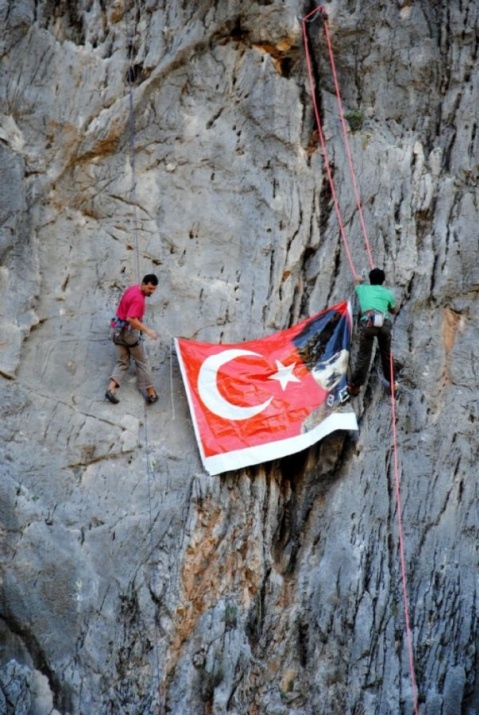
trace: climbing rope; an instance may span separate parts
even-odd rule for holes
[[[329,58],[341,121],[343,139],[351,178],[366,249],[372,269],[374,264],[363,213],[359,190],[353,163],[347,128],[342,103],[333,50],[328,25],[328,19],[325,7],[320,5],[301,19],[305,54],[314,112],[324,160],[326,172],[329,180],[338,222],[353,276],[357,275],[351,255],[334,186],[332,174],[327,156],[327,149],[316,96],[316,90],[313,76],[307,29],[307,24],[311,24],[316,19],[321,18],[328,49]],[[395,382],[393,355],[391,351],[390,360],[390,381],[394,475],[398,530],[398,536],[404,611],[405,625],[411,683],[415,715],[418,715],[418,700],[415,673],[412,634],[410,623],[406,565],[404,545],[398,452],[396,425],[396,403],[394,387]]]
[[[127,73],[129,116],[129,161],[131,173],[130,194],[130,201],[133,208],[134,215],[133,222],[133,228],[135,251],[136,277],[139,283],[141,279],[140,266],[139,255],[140,257],[138,230],[138,208],[136,198],[136,192],[137,182],[136,178],[135,145],[135,119],[133,90],[135,73],[133,59],[134,31],[131,31],[128,19],[128,12],[125,6],[124,10],[126,30],[127,55],[129,60],[129,64]],[[173,420],[175,417],[173,390],[172,361],[172,353],[174,337],[168,329],[162,326],[162,330],[168,333],[170,341],[170,395],[173,413]],[[133,0],[133,9],[135,16],[137,13],[137,0]],[[145,429],[147,424],[145,419]]]
[[[363,212],[356,174],[353,163],[348,133],[341,96],[332,46],[329,30],[328,22],[326,17],[324,23],[324,31],[327,44],[333,78],[341,123],[346,154],[357,207],[366,248],[371,268],[375,268],[371,250]]]
[[[133,208],[133,229],[135,248],[135,255],[136,277],[139,283],[141,278],[140,273],[138,225],[138,221],[136,197],[136,176],[135,153],[135,121],[134,108],[133,85],[134,78],[133,55],[133,48],[134,34],[130,30],[128,19],[128,12],[125,6],[124,12],[125,16],[127,48],[126,47],[129,64],[127,74],[129,113],[129,160],[131,173],[130,194],[130,201]],[[136,10],[136,0],[134,0],[134,10]]]
[[[349,247],[348,240],[343,222],[331,167],[328,157],[326,143],[317,102],[316,95],[316,90],[313,75],[311,57],[309,47],[308,35],[306,28],[306,19],[310,16],[306,16],[302,23],[304,46],[313,107],[319,137],[323,156],[325,169],[329,183],[334,206],[338,222],[341,238],[342,238],[346,253],[353,275],[356,275],[356,271]]]
[[[124,11],[126,43],[126,49],[129,62],[127,74],[129,114],[129,160],[131,172],[130,197],[130,202],[133,207],[133,229],[135,248],[135,259],[136,275],[138,283],[141,279],[140,266],[140,254],[138,230],[138,216],[136,196],[135,132],[135,119],[133,90],[134,76],[134,69],[133,60],[135,31],[131,29],[125,0]],[[143,419],[144,431],[144,439],[146,462],[147,488],[149,519],[149,526],[148,531],[149,537],[150,559],[154,553],[153,530],[152,485],[154,478],[150,453],[148,408],[145,402]],[[161,677],[159,650],[158,646],[154,648],[157,679],[159,688]],[[137,1],[133,0],[134,23],[137,15]]]

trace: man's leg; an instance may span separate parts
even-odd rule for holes
[[[121,383],[128,371],[130,363],[130,350],[128,347],[121,345],[116,345],[117,353],[117,361],[114,369],[109,381],[108,387],[106,395],[107,399],[114,403],[120,401],[115,396],[115,392],[118,387],[120,387]]]
[[[142,341],[137,346],[130,348],[130,353],[136,364],[138,386],[140,390],[145,390],[148,397],[152,399],[157,396],[156,390],[153,386],[153,382],[149,363]]]
[[[394,366],[391,362],[391,332],[392,328],[391,323],[387,322],[379,329],[378,336],[378,345],[380,353],[383,374],[387,382],[394,384],[395,382],[395,377]]]
[[[349,384],[350,386],[350,395],[358,394],[360,386],[363,385],[366,379],[369,368],[373,346],[374,338],[377,333],[378,328],[369,328],[362,326],[360,328],[360,333],[359,350],[357,358],[356,367],[353,373]]]

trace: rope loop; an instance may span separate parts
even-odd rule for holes
[[[298,15],[298,19],[302,22],[306,22],[310,24],[317,20],[318,18],[323,22],[327,21],[328,17],[326,9],[323,5],[320,5],[303,17]]]

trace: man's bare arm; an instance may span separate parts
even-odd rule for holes
[[[159,334],[155,331],[144,324],[137,318],[127,318],[127,322],[130,324],[132,328],[142,331],[152,339],[159,339]]]

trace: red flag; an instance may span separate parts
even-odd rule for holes
[[[175,339],[176,348],[203,465],[211,475],[274,459],[302,450],[337,429],[357,430],[356,414],[342,405],[347,398],[346,377],[351,337],[351,313],[349,303],[344,301],[288,329],[259,340],[236,344],[222,345]]]

